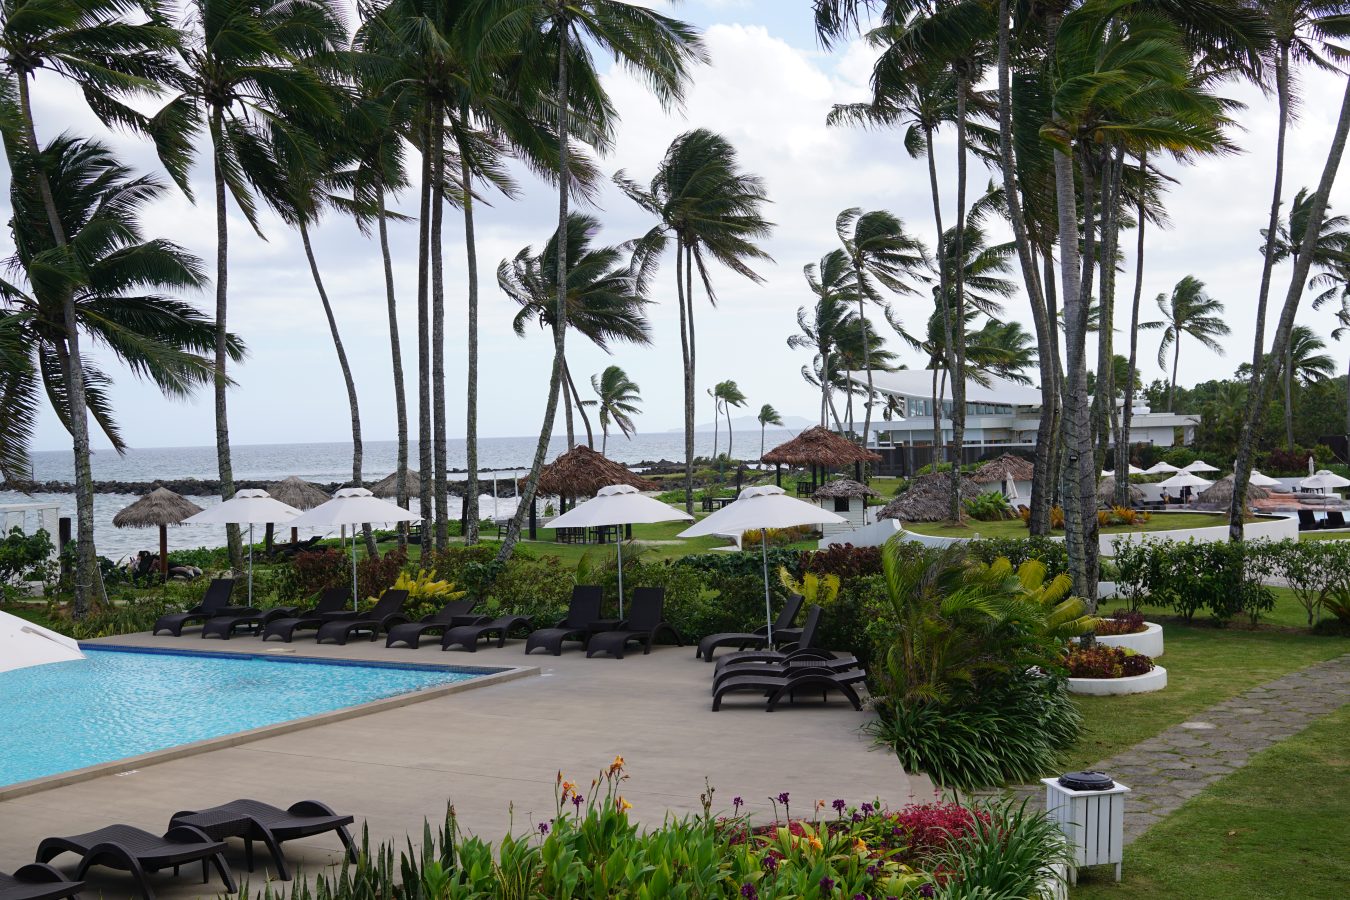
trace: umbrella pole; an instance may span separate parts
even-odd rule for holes
[[[351,535],[352,573],[353,584],[352,588],[353,604],[353,609],[357,611],[359,602],[358,593],[357,566],[357,560],[356,529],[354,524]]]
[[[163,582],[167,582],[168,574],[167,547],[167,526],[163,524],[159,525],[160,549],[160,568]]]
[[[618,560],[618,583],[619,605],[619,618],[623,619],[623,579],[622,538],[616,541]]]
[[[253,542],[254,544],[253,524],[250,522],[249,529],[248,577],[248,605],[252,607],[252,591],[253,569]]]
[[[766,622],[768,646],[772,648],[773,642],[772,625],[773,625],[771,608],[767,551],[767,529],[761,528],[761,540],[766,609]]]

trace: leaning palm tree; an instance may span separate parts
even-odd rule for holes
[[[1223,318],[1224,304],[1206,294],[1204,284],[1189,274],[1179,281],[1170,295],[1159,294],[1155,300],[1165,319],[1142,323],[1140,327],[1146,329],[1163,329],[1158,354],[1158,365],[1166,371],[1168,350],[1172,351],[1172,358],[1168,406],[1169,412],[1174,411],[1174,405],[1179,357],[1180,341],[1183,336],[1189,336],[1220,355],[1224,354],[1223,345],[1216,339],[1231,333]]]
[[[803,273],[816,300],[812,307],[799,307],[797,317],[800,333],[789,336],[787,343],[791,349],[809,349],[815,353],[811,368],[803,368],[804,379],[821,387],[820,426],[827,427],[833,408],[832,393],[834,381],[830,366],[845,323],[854,314],[850,311],[858,296],[855,272],[843,250],[834,250],[823,256],[818,264],[808,264],[803,267]],[[837,425],[839,421],[837,413],[833,415]]]
[[[6,366],[1,380],[6,419],[23,424],[39,391],[47,395],[58,420],[73,434],[72,422],[87,410],[117,452],[125,452],[126,444],[118,428],[109,392],[111,378],[88,358],[81,361],[87,378],[82,410],[69,386],[73,359],[68,338],[67,307],[74,307],[74,326],[134,374],[153,383],[169,398],[185,398],[213,378],[213,366],[207,357],[214,345],[213,323],[190,304],[171,295],[197,291],[206,284],[200,260],[170,241],[145,237],[139,223],[147,207],[164,194],[165,186],[152,176],[135,177],[99,142],[62,136],[42,148],[49,192],[41,192],[22,163],[15,171],[13,195],[15,255],[6,263],[10,278],[0,282],[0,303],[5,309],[3,321],[29,356],[29,364],[16,371]],[[57,211],[57,226],[64,242],[57,242],[46,226],[48,198]],[[227,335],[227,352],[234,361],[243,358],[244,346],[234,335]],[[82,615],[81,600],[87,593],[76,593],[77,612]]]
[[[686,512],[693,513],[694,400],[696,360],[694,285],[695,271],[711,304],[717,303],[709,266],[714,261],[758,284],[763,280],[751,267],[751,263],[772,259],[757,243],[767,237],[774,226],[763,217],[763,207],[768,201],[762,179],[742,170],[735,150],[726,138],[706,129],[696,129],[678,136],[667,150],[651,183],[644,189],[620,171],[613,178],[623,191],[659,221],[638,245],[653,264],[673,238],[676,258],[675,274],[684,378],[685,478]]]
[[[20,157],[38,158],[39,146],[30,93],[30,82],[39,70],[50,71],[80,86],[92,110],[106,124],[145,127],[145,118],[122,102],[126,98],[156,93],[176,74],[167,55],[178,45],[178,36],[167,24],[159,0],[75,0],[53,3],[36,0],[1,0],[0,5],[0,71],[5,77],[5,115],[11,127],[6,131],[5,147],[12,174],[20,167],[32,181],[45,213],[38,226],[48,230],[57,248],[67,246],[45,165],[24,164]],[[73,437],[77,513],[75,599],[75,613],[82,616],[92,601],[105,598],[94,542],[93,506],[94,502],[82,353],[73,300],[67,297],[60,321],[66,322],[69,372],[66,384],[73,410],[66,424]]]
[[[593,65],[592,46],[613,55],[619,63],[645,80],[662,104],[673,105],[681,101],[691,65],[706,59],[701,40],[693,27],[662,13],[619,0],[473,0],[471,13],[477,21],[469,39],[490,60],[518,51],[525,60],[550,60],[556,68],[550,85],[533,76],[523,81],[519,92],[528,101],[538,101],[551,93],[558,140],[558,232],[568,230],[571,179],[570,145],[575,138],[602,149],[611,141],[607,111],[610,106]],[[554,317],[563,324],[554,330],[554,355],[548,398],[538,440],[521,501],[497,558],[510,558],[535,492],[551,438],[565,365],[568,265],[565,240],[556,260]],[[574,119],[590,122],[586,131],[573,128]]]
[[[156,114],[149,125],[164,164],[181,188],[191,196],[188,174],[194,149],[193,137],[205,133],[210,148],[216,233],[215,313],[217,334],[215,353],[215,417],[217,454],[221,496],[231,498],[235,490],[230,450],[227,403],[228,371],[228,285],[229,253],[228,203],[230,198],[256,232],[259,228],[256,198],[282,195],[285,176],[272,149],[280,144],[311,144],[312,125],[332,119],[337,109],[333,91],[309,63],[317,58],[327,66],[348,41],[342,5],[335,0],[303,0],[279,4],[258,0],[189,0],[182,25],[181,74],[175,81],[183,91]],[[238,526],[226,526],[232,565],[243,566]]]
[[[730,411],[732,407],[742,408],[746,402],[746,398],[734,380],[725,380],[717,384],[713,392],[714,396],[720,403],[726,418],[728,430],[727,457],[731,459],[733,436],[733,431]]]
[[[757,415],[757,420],[761,426],[761,458],[764,454],[765,432],[767,425],[783,426],[783,420],[781,416],[771,404],[764,404]]]
[[[633,417],[641,413],[638,405],[641,401],[638,385],[631,380],[623,369],[616,365],[610,365],[601,373],[591,375],[591,385],[598,398],[595,402],[598,409],[597,417],[602,430],[602,455],[607,454],[607,439],[611,423],[617,426],[623,435],[630,439],[635,432]]]
[[[30,452],[32,438],[37,426],[41,392],[32,359],[31,346],[23,332],[24,318],[0,304],[0,478],[16,483],[27,481],[32,475]]]

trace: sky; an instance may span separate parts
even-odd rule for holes
[[[711,64],[697,67],[683,107],[665,111],[635,77],[603,60],[604,82],[621,116],[616,146],[597,163],[606,176],[620,170],[645,184],[673,138],[694,126],[718,130],[737,148],[743,167],[765,179],[774,229],[759,285],[725,270],[715,272],[719,305],[698,301],[698,422],[713,418],[704,388],[727,378],[737,381],[752,413],[767,402],[786,415],[817,416],[819,394],[799,374],[811,354],[788,348],[798,308],[813,302],[801,269],[836,247],[835,216],[847,207],[891,210],[931,247],[935,236],[925,162],[906,157],[899,133],[825,127],[832,104],[865,100],[873,53],[859,41],[824,52],[812,32],[809,0],[685,0],[673,12],[702,28]],[[348,405],[329,332],[297,235],[264,214],[261,240],[232,207],[229,326],[248,343],[249,357],[233,369],[228,411],[233,442],[240,444],[349,441]],[[1224,304],[1231,331],[1220,356],[1188,340],[1182,344],[1178,381],[1184,384],[1227,376],[1251,353],[1260,265],[1260,233],[1269,211],[1276,124],[1275,105],[1250,86],[1229,84],[1221,93],[1246,104],[1233,136],[1244,152],[1171,171],[1178,180],[1167,198],[1172,227],[1147,231],[1143,316],[1157,319],[1153,298],[1189,273]],[[494,198],[476,217],[480,279],[480,435],[501,437],[539,433],[553,346],[541,329],[518,338],[510,328],[516,306],[495,284],[496,266],[528,245],[542,246],[556,225],[556,195],[548,185],[522,172],[522,199]],[[378,244],[361,236],[349,219],[332,216],[313,231],[314,246],[356,379],[365,439],[390,441],[396,436],[387,312]],[[672,257],[656,277],[650,314],[654,342],[649,347],[614,346],[610,356],[573,335],[568,358],[583,392],[591,374],[617,363],[641,387],[640,432],[679,429],[683,420],[680,352]],[[134,447],[179,447],[214,443],[213,406],[209,387],[188,401],[170,401],[114,363],[105,364],[116,381],[111,394],[126,439]],[[1304,73],[1299,119],[1289,136],[1286,197],[1319,177],[1341,98],[1343,80],[1324,74]],[[445,221],[448,436],[464,436],[466,274],[462,216],[448,209]],[[35,118],[43,142],[66,130],[103,137],[136,171],[162,174],[149,143],[102,129],[72,87],[43,72],[34,88]],[[208,168],[199,164],[193,175],[197,206],[174,188],[146,211],[145,234],[175,240],[208,261],[214,259],[215,239]],[[416,433],[416,224],[392,224],[391,232],[413,437]],[[598,242],[617,244],[645,233],[653,221],[608,182],[590,212],[603,222]],[[948,132],[936,148],[948,224],[953,220],[955,141]],[[33,449],[67,449],[70,438],[45,410]],[[928,298],[895,298],[895,308],[908,327],[920,328],[932,306]],[[1140,357],[1144,382],[1164,375],[1154,359],[1159,332],[1141,334]],[[1313,313],[1305,302],[1300,318],[1325,338],[1334,326],[1331,312]],[[1128,233],[1120,296],[1133,292],[1133,237]],[[1272,325],[1288,284],[1288,270],[1277,270],[1272,293]],[[1009,301],[1004,315],[1031,325],[1026,299],[1020,294]],[[973,196],[994,174],[973,163],[968,183]],[[892,338],[892,347],[911,368],[924,362]],[[1343,176],[1331,204],[1342,211],[1350,206]],[[209,313],[214,307],[213,287],[190,299]],[[1350,340],[1330,347],[1343,371]],[[399,201],[404,212],[415,212],[416,192],[410,191]],[[0,255],[13,253],[7,230]]]

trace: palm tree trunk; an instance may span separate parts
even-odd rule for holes
[[[683,274],[685,252],[682,241],[677,238],[676,255],[676,274],[680,337],[682,355],[684,402],[685,473],[684,481],[686,513],[693,515],[694,408],[693,363],[687,325],[687,299]]]
[[[956,231],[954,247],[955,299],[952,320],[952,330],[955,343],[953,348],[955,367],[952,373],[953,403],[952,413],[954,458],[950,487],[950,515],[953,522],[960,523],[963,512],[960,493],[966,422],[966,362],[964,300],[965,274],[964,233],[966,218],[967,130],[968,77],[963,67],[957,74],[957,190]]]
[[[938,471],[939,454],[942,443],[942,436],[939,394],[939,371],[946,371],[938,365],[934,365],[932,376],[932,393],[933,441],[933,457],[932,464],[934,472]]]
[[[392,370],[393,374],[397,432],[396,500],[399,506],[407,508],[409,500],[408,491],[408,461],[409,449],[408,416],[395,288],[385,209],[384,189],[381,184],[377,189],[377,224],[384,271],[387,309],[389,321]],[[398,529],[400,548],[406,548],[408,532],[407,523],[400,523]]]
[[[863,289],[863,273],[860,260],[855,257],[854,263],[855,275],[859,288],[859,320],[862,331],[863,349],[863,361],[867,379],[867,398],[861,444],[865,449],[870,439],[870,429],[872,418],[872,405],[875,399],[875,392],[873,375],[870,362],[870,345],[868,333],[869,323],[865,316]]]
[[[1118,420],[1114,384],[1114,317],[1115,265],[1119,225],[1119,195],[1123,165],[1123,148],[1118,147],[1107,156],[1101,179],[1102,213],[1099,261],[1100,271],[1100,289],[1097,361],[1097,384],[1093,399],[1093,429],[1095,433],[1095,465],[1099,470],[1104,466],[1107,447],[1116,434]]]
[[[954,340],[953,316],[950,307],[950,296],[949,292],[950,274],[948,270],[949,263],[944,245],[944,234],[939,186],[933,144],[933,130],[926,126],[924,132],[925,146],[929,172],[930,188],[937,238],[937,256],[939,283],[939,308],[941,313],[945,346],[942,348],[947,370],[952,371],[955,367],[953,346]],[[934,471],[937,471],[941,443],[940,410],[935,402],[934,416],[935,420]],[[954,510],[953,521],[960,522],[960,508],[959,497],[954,496],[952,502]],[[959,462],[954,462],[954,467],[959,469]],[[962,266],[959,258],[956,266]]]
[[[352,486],[362,487],[363,448],[357,392],[349,363],[330,301],[319,270],[306,223],[301,222],[298,227],[310,271],[327,320],[348,397],[353,445],[352,474]],[[364,529],[367,552],[373,558],[377,553],[376,546],[368,525]]]
[[[1290,64],[1290,44],[1281,41],[1275,67],[1277,108],[1277,133],[1274,183],[1263,255],[1262,275],[1258,296],[1250,387],[1256,389],[1264,362],[1265,350],[1264,334],[1269,295],[1273,274],[1275,244],[1278,239],[1287,132],[1291,105]]]
[[[434,139],[432,212],[430,241],[432,328],[432,376],[435,530],[435,548],[439,552],[448,549],[449,539],[446,383],[445,378],[445,327],[442,228],[443,223],[445,180],[445,139],[444,109],[437,104],[431,124]]]
[[[421,517],[420,555],[423,560],[427,558],[434,539],[433,472],[431,376],[431,321],[429,297],[430,243],[430,223],[433,186],[432,163],[433,151],[429,124],[423,129],[422,148],[421,192],[419,208],[419,239],[417,296],[418,318],[419,432],[419,466],[420,472],[419,513]]]
[[[730,412],[731,407],[729,403],[724,403],[724,412],[726,416],[728,424],[728,434],[727,455],[729,462],[732,458],[733,446],[733,431]]]
[[[1051,441],[1044,453],[1048,460],[1050,492],[1048,500],[1047,516],[1053,507],[1062,504],[1062,470],[1063,442],[1061,433],[1063,425],[1063,395],[1066,381],[1061,353],[1060,338],[1058,292],[1053,247],[1047,247],[1042,254],[1044,269],[1043,280],[1055,386],[1053,425],[1050,431]],[[1047,517],[1047,534],[1050,530]]]
[[[1334,136],[1317,190],[1310,200],[1307,223],[1272,347],[1277,349],[1288,345],[1289,337],[1312,263],[1316,241],[1321,231],[1328,200],[1345,148],[1350,128],[1350,80],[1347,81]],[[1230,539],[1235,541],[1243,539],[1243,502],[1250,476],[1255,435],[1266,405],[1270,379],[1257,376],[1258,369],[1254,368],[1254,389],[1250,390],[1237,455],[1233,495],[1229,512]]]
[[[1097,572],[1095,503],[1089,501],[1095,494],[1095,472],[1090,437],[1090,424],[1086,382],[1086,358],[1087,298],[1081,294],[1082,278],[1078,239],[1078,208],[1075,195],[1074,160],[1069,154],[1057,148],[1054,157],[1060,248],[1060,263],[1066,338],[1066,378],[1063,420],[1064,450],[1066,455],[1064,496],[1065,534],[1074,593],[1087,600],[1091,613],[1096,609]]]
[[[534,502],[539,478],[547,453],[553,430],[565,362],[565,340],[567,320],[567,243],[565,239],[569,207],[570,165],[570,108],[568,104],[568,79],[569,23],[559,20],[558,77],[555,98],[558,121],[558,178],[559,190],[558,207],[555,321],[558,325],[554,330],[555,346],[548,398],[534,457],[519,504],[497,558],[500,562],[509,559],[519,538],[524,519]]]
[[[573,407],[576,400],[567,372],[567,367],[565,359],[563,365],[563,380],[561,388],[561,401],[565,416],[567,444],[568,451],[576,446],[574,423]]]
[[[1171,381],[1169,391],[1169,413],[1175,412],[1175,393],[1177,381],[1177,376],[1179,360],[1179,348],[1181,333],[1180,328],[1174,328],[1175,332],[1174,349],[1174,361],[1171,374]]]
[[[1137,238],[1135,280],[1132,302],[1127,378],[1124,407],[1122,411],[1120,437],[1117,443],[1115,473],[1115,504],[1122,506],[1130,506],[1129,475],[1133,397],[1133,393],[1136,377],[1139,319],[1142,296],[1145,252],[1146,209],[1142,190],[1137,209]],[[1140,155],[1140,171],[1143,178],[1147,177],[1147,153],[1143,151]]]
[[[718,457],[720,418],[720,403],[714,395],[714,444],[712,456],[714,463]]]
[[[65,290],[62,299],[62,317],[64,321],[64,342],[57,342],[58,355],[61,359],[69,407],[66,422],[72,438],[76,493],[76,567],[72,616],[81,620],[94,606],[106,604],[106,596],[96,552],[94,530],[94,498],[84,373],[80,346],[79,323],[73,291]],[[46,172],[42,165],[40,146],[36,135],[27,74],[20,72],[17,80],[25,143],[32,171],[44,208],[54,243],[64,249],[68,243]]]
[[[472,189],[473,174],[468,154],[460,153],[461,178],[464,194],[463,204],[468,292],[467,329],[466,418],[465,444],[466,448],[465,530],[464,539],[466,544],[476,544],[479,539],[479,486],[477,420],[478,414],[478,317],[479,291]],[[460,127],[466,132],[469,126],[467,103],[460,108]]]
[[[570,366],[564,360],[564,373],[567,383],[567,388],[570,394],[575,401],[576,407],[586,431],[588,448],[592,450],[594,445],[592,427],[588,416],[586,412],[570,370]]]

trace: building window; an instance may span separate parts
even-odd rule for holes
[[[836,497],[834,500],[834,512],[839,513],[846,513],[850,512],[850,498],[846,497]]]

